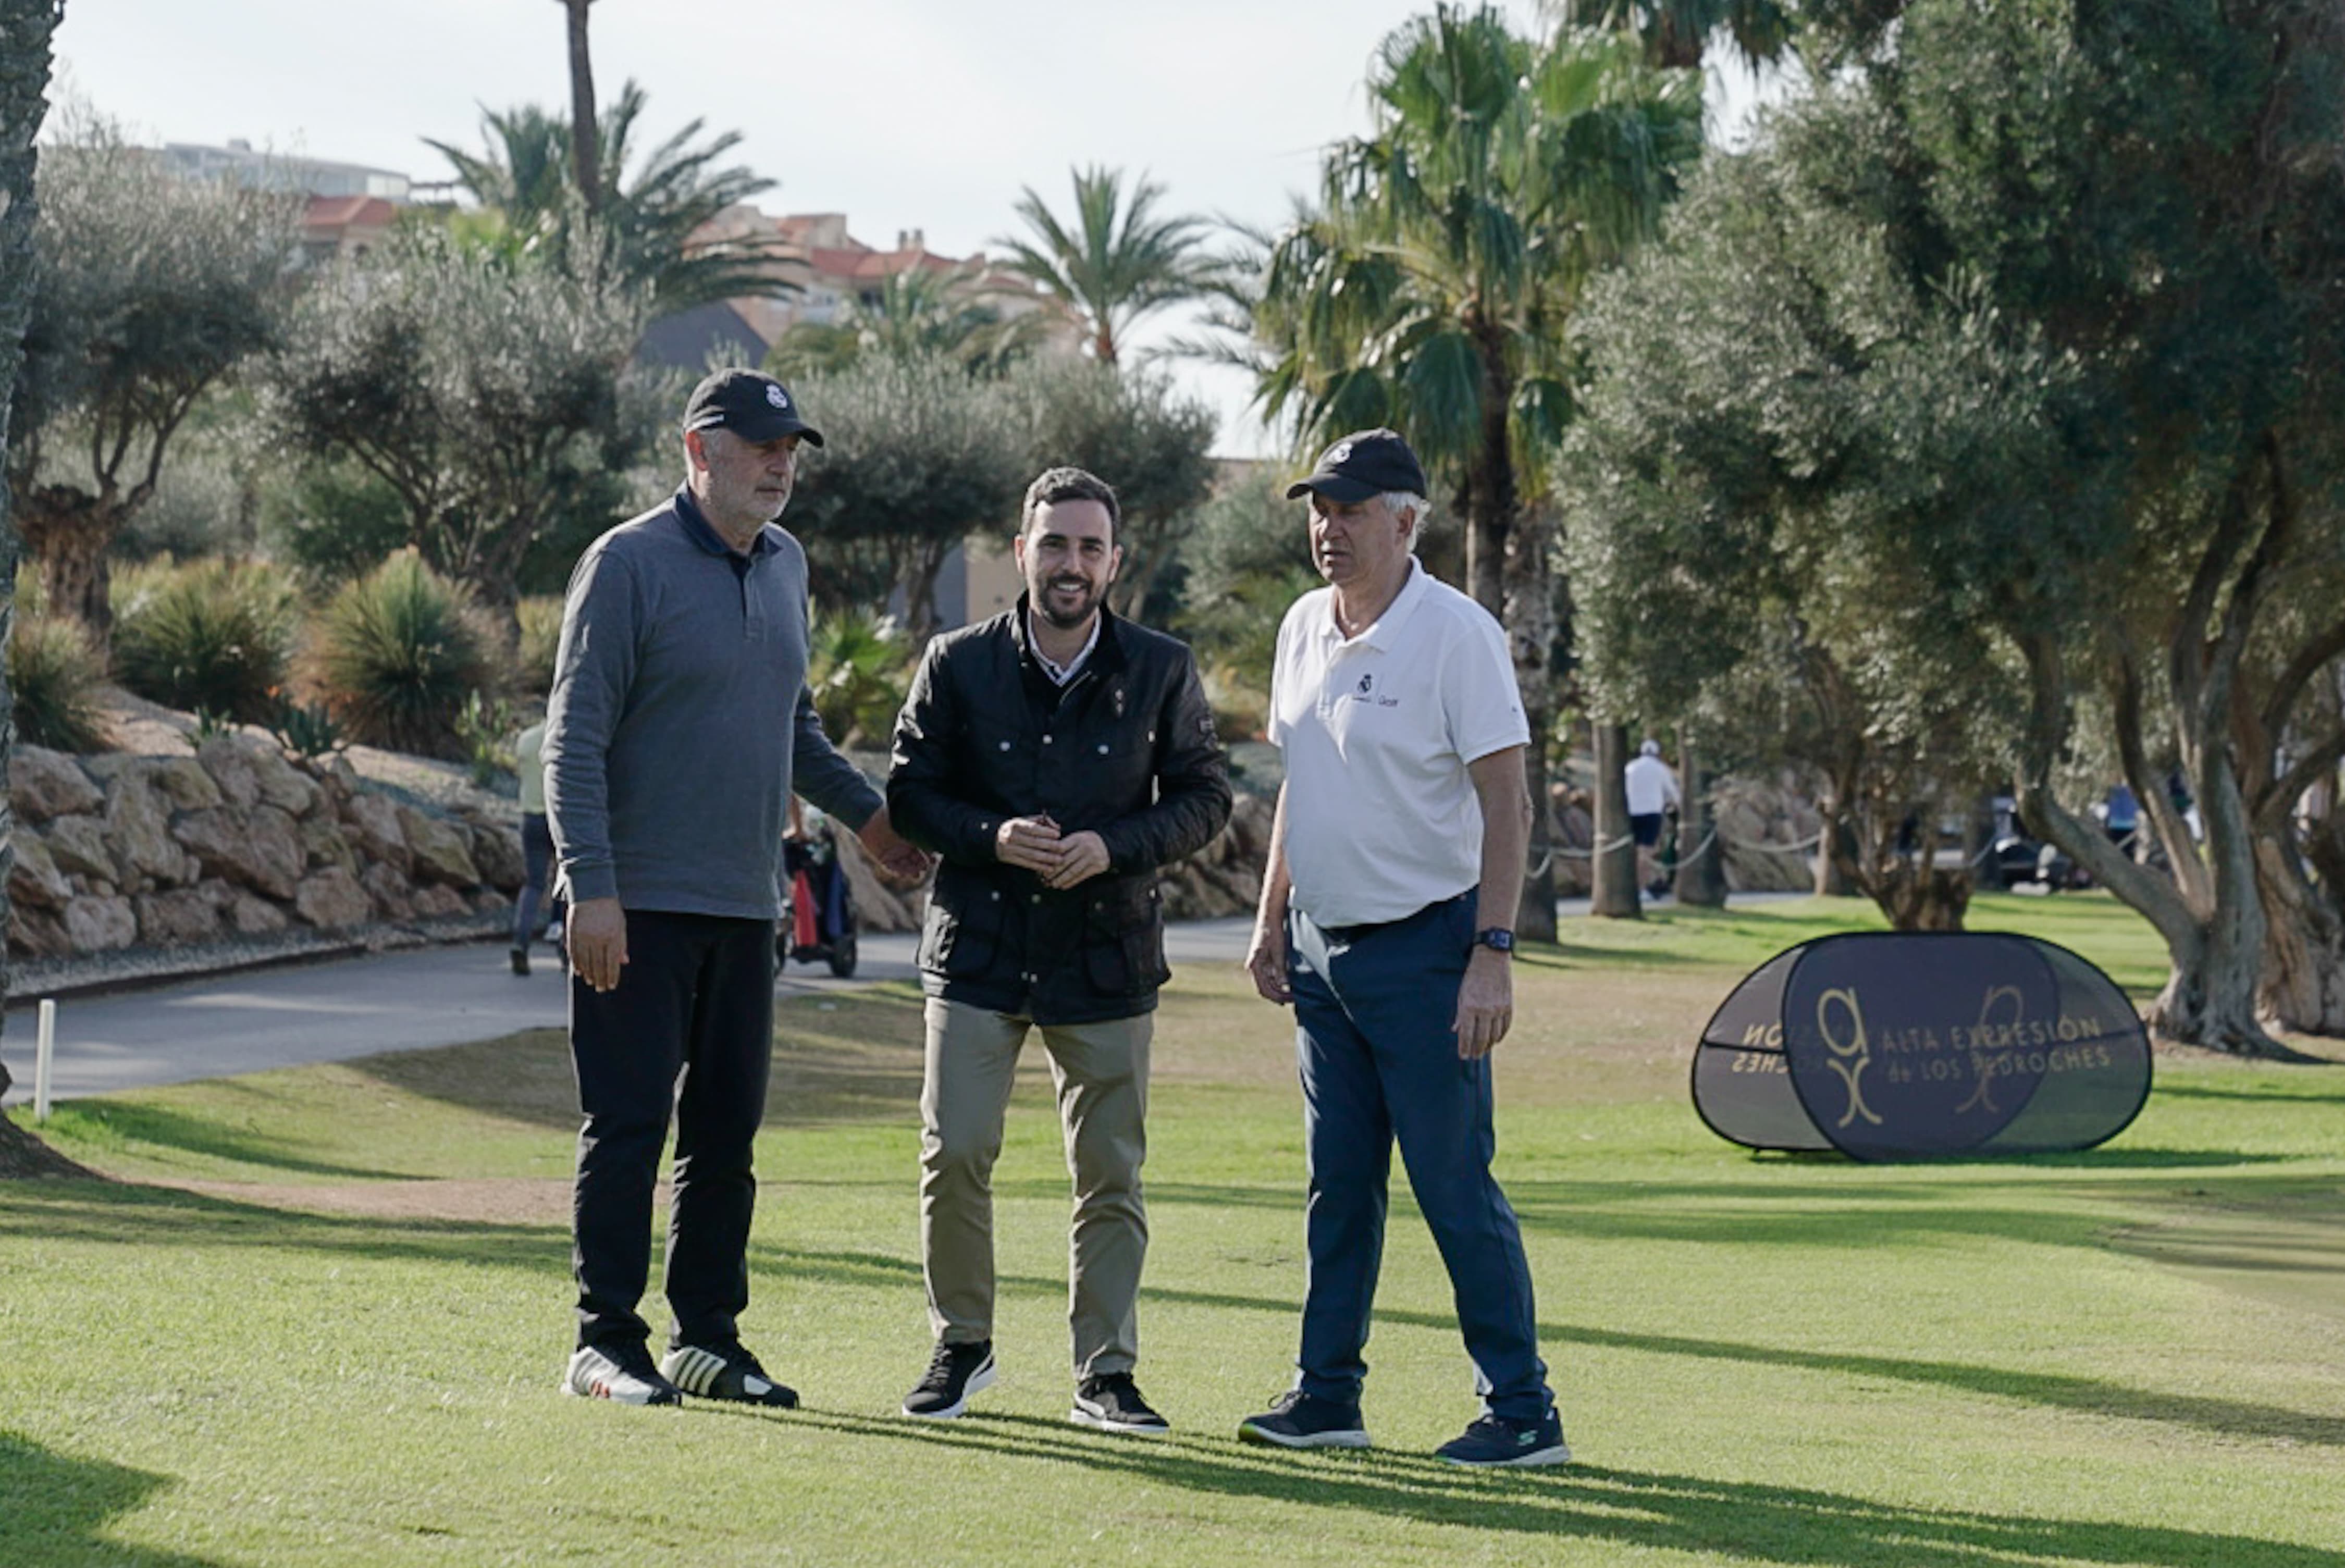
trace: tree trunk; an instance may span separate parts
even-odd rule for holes
[[[1961,932],[1974,884],[1967,870],[1948,871],[1918,861],[1896,863],[1876,880],[1871,894],[1893,928],[1901,932]]]
[[[1506,632],[1530,739],[1525,754],[1526,782],[1532,811],[1528,868],[1514,921],[1519,937],[1549,942],[1558,937],[1552,815],[1549,805],[1550,752],[1557,704],[1557,681],[1550,666],[1557,620],[1551,545],[1558,521],[1548,508],[1535,508],[1522,515],[1511,533],[1505,567],[1502,625]]]
[[[1599,722],[1593,726],[1595,744],[1593,886],[1591,914],[1606,918],[1641,919],[1641,893],[1638,885],[1636,849],[1627,811],[1625,769],[1629,748],[1627,726]]]
[[[594,0],[560,0],[567,13],[569,70],[572,91],[572,132],[574,171],[577,188],[587,211],[599,213],[602,206],[602,172],[599,166],[600,146],[597,109],[589,45],[589,8]]]
[[[1820,897],[1853,897],[1858,891],[1854,870],[1859,853],[1858,837],[1841,801],[1822,802],[1822,832],[1815,850],[1813,892]]]
[[[2259,1010],[2288,1031],[2334,1037],[2345,1034],[2345,923],[2336,901],[2345,891],[2345,886],[2333,880],[2340,868],[2333,850],[2322,841],[2336,836],[2330,819],[2315,833],[2316,865],[2322,879],[2319,888],[2308,881],[2279,843],[2259,837],[2257,846],[2258,871],[2268,929]]]
[[[118,497],[103,493],[96,495],[63,484],[42,486],[21,497],[15,519],[28,555],[40,564],[49,614],[79,619],[102,654],[111,647],[110,549],[130,510]]]
[[[46,115],[52,38],[61,10],[59,0],[0,0],[0,451],[5,451],[9,417],[31,306],[36,134]],[[10,924],[6,884],[13,854],[13,825],[7,772],[14,738],[14,697],[0,661],[0,933]],[[46,1148],[37,1138],[0,1115],[0,1177],[42,1174],[89,1174]],[[11,485],[0,483],[0,642],[13,627],[17,541],[11,519]],[[0,1001],[5,1001],[9,979],[5,939],[0,939]],[[12,1082],[5,1064],[0,1064],[0,1094]]]
[[[1718,837],[1715,814],[1710,796],[1711,779],[1693,740],[1682,742],[1680,758],[1683,796],[1679,833],[1679,861],[1673,891],[1681,907],[1724,908],[1728,894],[1724,849]]]

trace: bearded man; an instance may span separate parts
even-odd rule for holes
[[[942,857],[918,954],[926,994],[920,1236],[934,1350],[929,1370],[902,1403],[909,1417],[955,1418],[995,1377],[990,1181],[1019,1054],[1030,1031],[1039,1031],[1051,1062],[1075,1202],[1071,1228],[1070,1316],[1076,1390],[1070,1420],[1112,1433],[1150,1435],[1168,1428],[1136,1389],[1136,1300],[1148,1236],[1141,1184],[1152,1013],[1166,969],[1157,871],[1210,841],[1232,808],[1225,765],[1191,653],[1182,642],[1114,616],[1103,603],[1121,562],[1114,490],[1081,468],[1046,471],[1028,490],[1013,552],[1028,589],[1010,611],[931,641],[896,728],[888,796],[890,819],[906,838]]]

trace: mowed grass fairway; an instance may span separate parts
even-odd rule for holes
[[[929,1354],[916,1242],[919,1001],[905,988],[786,1006],[765,1143],[747,1339],[807,1400],[800,1412],[628,1410],[555,1394],[569,1337],[565,1181],[574,1125],[566,1054],[553,1033],[77,1103],[50,1123],[56,1145],[116,1180],[0,1186],[0,1564],[694,1563],[1507,1563],[2345,1568],[2345,1069],[2251,1067],[2192,1053],[2161,1054],[2157,1090],[2135,1126],[2102,1151],[2033,1161],[1890,1167],[1748,1154],[1713,1138],[1690,1108],[1686,1070],[1698,1029],[1747,966],[1807,935],[1876,923],[1866,906],[1835,901],[1568,924],[1565,942],[1518,964],[1520,1022],[1500,1054],[1500,1175],[1524,1222],[1548,1355],[1579,1462],[1565,1470],[1463,1474],[1427,1457],[1475,1412],[1443,1271],[1404,1191],[1396,1192],[1365,1404],[1373,1452],[1289,1454],[1239,1446],[1233,1429],[1288,1381],[1303,1280],[1300,1118],[1288,1015],[1252,999],[1233,970],[1181,973],[1157,1033],[1142,1385],[1177,1426],[1162,1441],[1105,1438],[1066,1424],[1065,1177],[1041,1053],[1031,1047],[998,1176],[1003,1381],[959,1422],[913,1423],[894,1410]],[[2163,973],[2149,933],[2114,904],[2091,897],[1980,901],[1974,925],[2031,930],[2086,952],[2138,992]]]

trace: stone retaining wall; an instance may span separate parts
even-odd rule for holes
[[[15,816],[8,940],[11,955],[36,961],[140,947],[191,946],[301,929],[330,931],[502,911],[523,881],[516,825],[472,809],[444,816],[365,789],[345,760],[317,768],[292,762],[272,743],[246,734],[207,738],[191,758],[108,753],[85,758],[23,746],[11,756],[10,795]]]

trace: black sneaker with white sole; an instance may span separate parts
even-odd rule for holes
[[[783,1409],[794,1409],[799,1404],[797,1391],[772,1380],[753,1355],[736,1342],[723,1345],[675,1347],[667,1353],[661,1369],[666,1377],[687,1393],[714,1400]]]
[[[1482,1467],[1527,1467],[1568,1464],[1571,1457],[1557,1412],[1552,1410],[1538,1420],[1517,1420],[1488,1414],[1474,1421],[1462,1435],[1436,1450],[1436,1457],[1456,1464]]]
[[[1121,1372],[1090,1377],[1080,1382],[1069,1419],[1074,1423],[1113,1433],[1132,1435],[1160,1435],[1169,1431],[1169,1422],[1144,1401],[1130,1373]]]
[[[961,1343],[938,1343],[927,1372],[902,1402],[901,1410],[906,1416],[927,1419],[949,1419],[962,1415],[969,1397],[993,1385],[997,1369],[989,1340]]]
[[[566,1395],[601,1399],[634,1405],[676,1405],[682,1402],[682,1391],[653,1364],[647,1349],[636,1344],[607,1348],[582,1347],[575,1351],[567,1367],[560,1390]]]
[[[1288,1448],[1366,1448],[1372,1445],[1356,1405],[1345,1405],[1294,1390],[1279,1397],[1269,1411],[1249,1418],[1240,1424],[1238,1434],[1242,1441]]]

